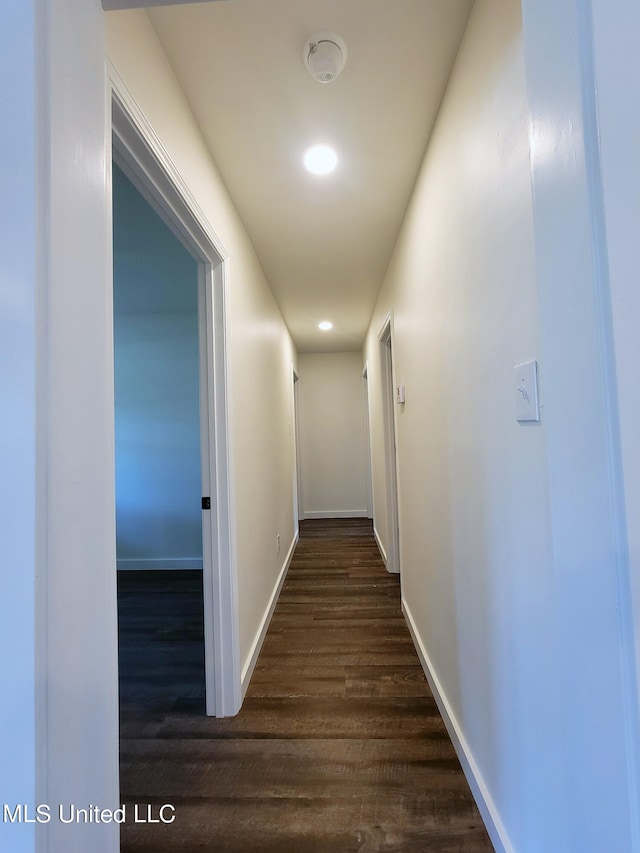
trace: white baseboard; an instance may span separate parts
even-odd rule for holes
[[[204,561],[200,558],[169,558],[165,559],[155,558],[127,559],[117,559],[117,570],[156,570],[197,569],[202,570]]]
[[[402,609],[414,643],[417,653],[456,752],[496,853],[514,853],[514,849],[510,841],[497,809],[493,801],[471,751],[438,679],[416,627],[409,607],[403,597]]]
[[[377,530],[374,523],[373,531],[375,539],[382,558],[384,563],[387,568],[388,566],[387,554]]]
[[[299,538],[296,532],[282,567],[277,581],[264,614],[260,627],[253,642],[248,660],[242,669],[241,680],[242,697],[244,698],[247,690],[275,608]]]
[[[367,509],[362,510],[328,511],[306,511],[304,514],[304,520],[328,518],[367,518]]]

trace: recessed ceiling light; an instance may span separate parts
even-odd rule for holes
[[[318,144],[312,146],[305,151],[303,160],[306,168],[314,174],[321,175],[327,174],[333,171],[336,167],[338,158],[336,152],[329,146],[325,144]]]
[[[332,329],[333,328],[333,324],[329,321],[323,321],[318,324],[318,328],[324,331],[328,331]]]

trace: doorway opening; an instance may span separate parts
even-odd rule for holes
[[[396,451],[396,433],[394,395],[394,378],[392,316],[388,315],[378,336],[380,351],[383,417],[387,510],[387,536],[386,565],[389,572],[400,573],[399,517],[398,502]]]
[[[205,676],[203,610],[203,539],[201,502],[200,385],[198,310],[198,264],[114,162],[112,170],[115,448],[116,476],[116,544],[118,579],[119,661],[120,708],[205,712]]]
[[[177,239],[192,260],[197,278],[195,302],[198,308],[194,320],[197,334],[197,370],[197,401],[199,412],[199,467],[200,485],[197,512],[200,516],[201,548],[201,571],[202,623],[204,653],[205,711],[210,716],[232,716],[240,709],[241,699],[235,558],[233,546],[229,473],[229,451],[227,417],[225,293],[226,254],[210,225],[145,118],[113,71],[111,76],[112,154],[114,164]],[[193,542],[195,524],[192,513],[187,525]],[[198,595],[198,581],[191,588],[191,595]],[[175,571],[188,571],[190,567],[182,563]]]

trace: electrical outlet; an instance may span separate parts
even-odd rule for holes
[[[278,533],[276,537],[277,554],[278,553],[280,553],[280,534]]]

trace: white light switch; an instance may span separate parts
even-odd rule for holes
[[[514,366],[514,373],[516,404],[516,421],[521,422],[538,422],[540,418],[539,413],[537,373],[537,363],[536,360]]]
[[[396,388],[396,402],[399,404],[405,404],[405,385],[398,385]]]

